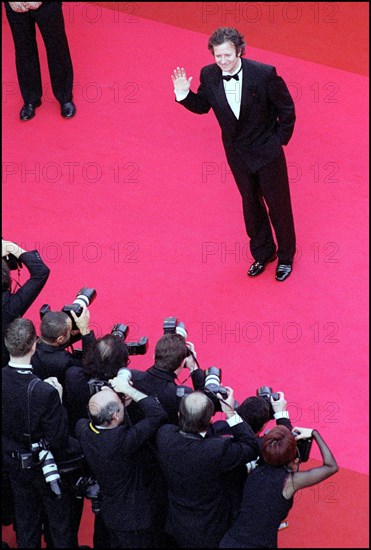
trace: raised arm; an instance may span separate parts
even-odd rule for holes
[[[306,471],[300,472],[298,471],[291,474],[287,479],[283,489],[283,495],[288,499],[292,497],[295,492],[306,487],[314,485],[322,481],[336,473],[339,469],[336,461],[331,451],[317,430],[313,430],[304,428],[294,428],[301,433],[295,438],[298,439],[312,437],[316,441],[321,453],[323,461],[323,465]]]

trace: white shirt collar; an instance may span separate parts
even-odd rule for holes
[[[11,361],[9,361],[8,364],[11,368],[20,372],[23,374],[28,374],[33,373],[33,369],[32,365],[28,364],[20,364],[14,363]]]

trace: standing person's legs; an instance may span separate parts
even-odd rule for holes
[[[286,161],[283,150],[279,156],[270,163],[259,170],[259,183],[265,200],[269,209],[269,216],[273,226],[277,242],[279,263],[284,264],[291,265],[296,251],[296,240],[290,193]]]
[[[19,13],[15,12],[5,2],[6,10],[6,14],[10,25],[15,47],[16,66],[18,81],[22,97],[26,105],[31,104],[35,105],[40,102],[42,95],[42,88],[39,58],[36,37],[35,21],[32,12]]]
[[[250,172],[240,156],[228,153],[228,161],[236,183],[241,195],[244,219],[246,232],[250,240],[250,250],[255,261],[265,262],[275,255],[276,247],[267,210],[259,184],[259,176]]]
[[[61,105],[63,105],[72,100],[73,79],[73,67],[67,37],[65,31],[65,26],[61,2],[45,2],[41,6],[35,13],[36,21],[44,41],[46,50],[53,94]]]

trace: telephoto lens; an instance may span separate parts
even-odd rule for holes
[[[54,457],[50,450],[42,449],[39,453],[39,459],[42,463],[42,469],[44,476],[45,481],[50,484],[50,487],[52,491],[57,498],[60,498],[62,494],[61,490],[60,481],[60,476],[57,465],[55,462]]]

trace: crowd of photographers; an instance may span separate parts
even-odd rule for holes
[[[284,394],[263,386],[239,404],[235,401],[233,388],[221,386],[221,370],[215,367],[204,370],[199,366],[193,344],[188,341],[185,326],[174,317],[165,317],[162,335],[156,343],[153,366],[144,371],[129,368],[130,356],[148,351],[148,341],[145,337],[136,343],[125,342],[128,331],[126,325],[115,325],[111,332],[97,339],[89,327],[90,315],[88,307],[97,294],[94,289],[82,288],[71,306],[65,306],[62,311],[51,311],[48,306],[42,311],[39,337],[31,320],[22,317],[41,291],[49,275],[49,270],[36,251],[27,252],[8,241],[3,241],[3,333],[2,404],[3,481],[9,481],[11,498],[3,503],[3,518],[11,516],[19,548],[40,548],[43,535],[49,548],[76,548],[84,500],[90,500],[94,514],[94,548],[258,548],[277,547],[277,533],[293,504],[293,496],[297,490],[321,481],[338,471],[336,461],[317,430],[292,427]],[[308,461],[312,440],[316,441],[323,458],[322,466],[298,472],[299,463]],[[29,269],[30,279],[15,292],[11,291],[10,272],[23,264]],[[81,340],[82,350],[73,350],[69,345]],[[216,411],[225,416],[225,420],[212,421]],[[266,430],[272,420],[276,426]]]

